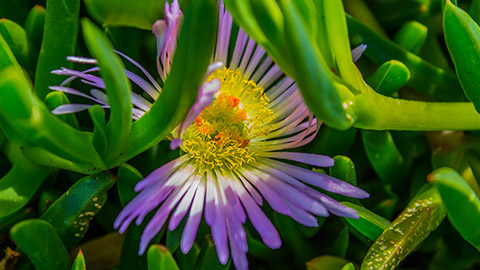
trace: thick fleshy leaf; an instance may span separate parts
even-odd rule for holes
[[[394,41],[403,48],[413,53],[418,54],[424,43],[427,37],[428,29],[426,26],[416,21],[411,21],[402,26],[402,28],[394,35]]]
[[[443,26],[447,47],[452,57],[459,80],[466,95],[473,103],[477,111],[480,111],[480,86],[478,82],[480,79],[480,26],[462,9],[454,5],[448,0],[445,5],[443,17]]]
[[[456,229],[462,236],[466,240],[473,246],[479,250],[480,250],[480,231],[477,229],[480,228],[480,201],[477,195],[461,176],[457,172],[450,168],[441,168],[434,171],[427,179],[436,186],[446,207],[449,220]]]
[[[371,0],[371,6],[372,10],[384,27],[390,28],[397,27],[406,21],[421,19],[427,14],[428,14],[432,1],[428,0],[413,0],[391,1],[375,0]]]
[[[13,66],[18,69],[21,70],[21,69],[12,51],[7,42],[3,37],[4,36],[0,34],[0,70],[1,70],[7,67]]]
[[[147,256],[148,264],[148,270],[179,270],[178,266],[175,260],[170,252],[165,246],[161,245],[152,245],[148,250]]]
[[[90,173],[97,171],[105,166],[93,146],[92,141],[92,137],[90,133],[78,131],[51,114],[48,108],[36,96],[32,94],[30,86],[23,74],[14,64],[12,67],[3,70],[0,74],[0,125],[8,138],[13,142],[24,147],[41,147],[40,151],[47,152],[42,156],[50,158],[40,159],[35,159],[39,164],[56,167],[65,168],[76,171]],[[37,156],[40,153],[36,151]]]
[[[226,265],[222,265],[219,261],[213,239],[211,235],[207,235],[201,246],[201,251],[197,258],[196,265],[195,269],[204,270],[225,270],[230,268],[231,260],[230,258]]]
[[[362,130],[362,138],[364,147],[368,157],[375,171],[382,180],[387,184],[392,186],[397,191],[399,190],[407,176],[408,171],[403,158],[394,142],[390,132],[388,131],[374,131]]]
[[[338,257],[328,255],[324,255],[324,256],[319,257],[312,260],[306,263],[307,269],[308,270],[336,270],[340,269],[348,263],[348,260]]]
[[[334,83],[333,75],[319,51],[315,46],[315,40],[307,31],[308,27],[295,4],[291,1],[282,1],[281,6],[284,13],[285,32],[287,47],[292,59],[295,59],[295,68],[292,74],[298,85],[306,103],[315,115],[333,127],[340,129],[345,129],[351,126],[353,123],[352,119],[346,113]],[[322,88],[322,92],[317,90]]]
[[[108,27],[117,26],[124,26],[135,27],[147,30],[151,30],[153,23],[157,20],[163,18],[165,0],[152,0],[142,1],[141,5],[134,1],[124,0],[85,0],[85,5],[90,15],[101,24]]]
[[[121,245],[124,237],[116,232],[112,232],[99,237],[94,238],[75,247],[70,253],[71,254],[77,251],[81,250],[85,258],[88,265],[88,269],[111,269],[119,266],[120,255],[121,249]],[[135,270],[138,268],[130,268]]]
[[[26,68],[30,69],[33,68],[33,54],[30,41],[27,37],[25,30],[19,25],[12,21],[5,19],[0,19],[0,33],[6,41],[19,63]]]
[[[63,245],[59,237],[56,233],[52,225],[45,221],[38,219],[32,219],[19,222],[11,229],[10,234],[19,249],[25,252],[34,265],[37,270],[66,270],[70,269],[70,263],[68,257],[67,251]]]
[[[86,270],[86,265],[84,256],[82,250],[79,250],[79,251],[76,257],[72,266],[71,270]]]
[[[38,212],[39,214],[43,214],[51,205],[54,202],[61,196],[60,192],[58,192],[55,190],[46,190],[41,193],[38,200]]]
[[[341,202],[346,206],[355,210],[359,214],[359,219],[345,218],[350,225],[351,225],[358,231],[372,241],[375,241],[383,232],[390,224],[390,222],[384,218],[359,205],[348,202]]]
[[[97,104],[89,108],[88,111],[93,124],[93,144],[95,148],[98,153],[103,154],[107,151],[108,143],[105,115],[105,110],[101,106]]]
[[[48,87],[58,85],[65,79],[61,77],[50,72],[61,67],[72,68],[74,63],[66,61],[66,57],[74,55],[76,47],[79,20],[80,0],[73,0],[69,1],[47,1],[44,32],[35,77],[35,92],[42,101],[50,90]]]
[[[324,30],[327,35],[326,37],[320,37],[328,40],[330,52],[321,52],[325,54],[331,53],[340,77],[346,82],[353,86],[355,89],[360,90],[363,82],[357,75],[356,69],[352,59],[350,44],[343,5],[341,0],[321,0],[323,1],[316,1],[322,3],[320,10],[317,10],[325,21],[325,28]]]
[[[117,159],[115,164],[118,165],[158,143],[161,140],[185,117],[189,109],[196,99],[198,91],[206,73],[208,65],[211,59],[214,45],[216,30],[217,10],[216,1],[212,0],[206,1],[195,1],[190,4],[183,23],[171,71],[165,82],[161,97],[152,105],[151,109],[133,124],[129,143],[125,154]]]
[[[123,244],[120,261],[120,270],[126,270],[133,269],[140,270],[147,269],[147,255],[146,253],[140,256],[138,254],[141,236],[148,222],[151,218],[151,215],[147,215],[144,222],[139,226],[130,226],[127,230]],[[138,194],[134,190],[136,183],[143,179],[142,174],[132,166],[124,163],[118,170],[118,175],[117,186],[121,204],[124,206]],[[160,235],[158,235],[150,242],[155,243],[159,242]]]
[[[114,175],[105,172],[99,174],[88,176],[81,179],[77,182],[54,203],[46,211],[40,218],[46,220],[54,226],[55,230],[62,240],[67,249],[73,248],[82,238],[88,229],[90,220],[98,213],[105,203],[107,196],[107,191],[112,187],[116,180]]]
[[[464,101],[466,98],[457,79],[454,75],[431,64],[423,60],[414,54],[409,52],[398,45],[379,35],[361,23],[347,15],[347,20],[350,38],[351,42],[356,46],[363,44],[367,44],[367,49],[364,54],[378,65],[394,59],[400,61],[405,64],[411,73],[411,77],[408,83],[409,86],[422,93],[446,101]]]
[[[27,36],[32,43],[35,48],[37,54],[40,49],[44,28],[46,12],[45,8],[39,5],[35,5],[30,11],[25,22],[24,26]]]
[[[16,152],[17,159],[8,173],[0,179],[0,220],[14,213],[19,210],[28,203],[47,177],[49,173],[49,168],[40,166],[34,164],[23,155],[20,149],[16,146],[12,146]]]
[[[369,85],[379,93],[386,96],[390,96],[397,91],[409,81],[410,77],[410,72],[404,64],[400,62],[395,60],[391,60],[382,64],[375,72],[372,76],[366,79]]]
[[[44,102],[51,111],[61,105],[70,104],[70,102],[67,96],[63,92],[59,91],[53,91],[48,94],[45,98]],[[79,126],[77,119],[75,115],[76,114],[64,114],[62,115],[58,115],[57,117],[69,124],[73,127],[78,128]]]
[[[107,164],[112,160],[122,155],[127,145],[132,121],[131,120],[132,114],[131,87],[124,71],[124,67],[118,55],[114,53],[110,43],[107,40],[102,33],[92,22],[87,19],[82,19],[83,34],[88,48],[92,56],[97,59],[101,75],[105,84],[108,101],[110,108],[110,116],[106,128],[106,134],[108,139],[108,143],[104,158]]]
[[[446,214],[444,206],[436,188],[430,186],[426,186],[412,199],[407,207],[402,212],[380,236],[370,248],[362,263],[361,270],[375,269],[377,270],[386,269],[393,269],[401,263],[405,257],[421,244],[426,237],[442,222]]]
[[[137,194],[134,190],[135,186],[138,182],[144,178],[142,174],[138,170],[132,166],[128,164],[123,164],[118,170],[118,179],[117,184],[118,192],[122,206],[127,205],[129,201],[133,199]]]

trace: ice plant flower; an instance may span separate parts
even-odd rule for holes
[[[226,264],[231,254],[236,269],[248,269],[248,263],[246,255],[248,250],[246,234],[244,227],[247,217],[266,245],[274,249],[281,247],[281,239],[276,229],[261,208],[265,200],[274,211],[290,217],[303,225],[313,227],[318,225],[316,216],[327,217],[329,213],[346,217],[358,217],[357,213],[324,194],[319,189],[355,198],[365,198],[369,195],[363,190],[327,175],[281,161],[286,160],[321,167],[333,166],[333,159],[323,155],[287,151],[307,144],[315,138],[320,124],[311,113],[304,102],[295,82],[284,74],[260,46],[240,28],[232,41],[232,17],[219,0],[219,23],[215,55],[197,99],[185,119],[172,133],[171,149],[180,148],[183,154],[178,158],[158,168],[135,186],[135,191],[139,193],[121,212],[113,224],[122,234],[134,220],[137,225],[141,224],[148,213],[158,208],[142,233],[139,254],[143,254],[151,241],[167,222],[169,230],[175,230],[186,216],[186,220],[180,244],[181,251],[186,254],[193,245],[202,216],[210,227],[220,263]],[[159,76],[164,80],[168,75],[176,44],[176,37],[182,15],[176,0],[170,5],[166,2],[165,19],[154,24],[153,29],[157,39],[158,52],[157,56]],[[62,85],[51,89],[84,96],[108,108],[108,99],[104,92],[94,88],[88,95],[63,85],[77,78],[99,89],[105,89],[102,79],[89,73],[99,70],[97,66],[83,71],[63,69],[53,72],[70,76]],[[127,70],[127,77],[146,92],[154,100],[160,97],[161,88],[155,81],[138,63],[118,52],[121,56],[135,64],[144,72],[149,82]],[[139,95],[132,93],[133,113],[134,120],[142,116],[150,107],[151,103]],[[54,113],[70,113],[86,109],[92,105],[80,104],[68,104],[55,109]],[[89,64],[97,64],[95,59],[69,57],[71,61]],[[230,42],[235,46],[229,51]],[[360,49],[353,54],[362,54]]]

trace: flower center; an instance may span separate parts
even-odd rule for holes
[[[253,81],[246,80],[239,71],[234,71],[224,68],[216,71],[207,79],[210,80],[215,78],[220,80],[221,86],[215,95],[214,101],[201,112],[194,122],[186,131],[183,137],[183,147],[190,156],[196,163],[200,173],[204,172],[209,169],[223,171],[227,169],[233,170],[244,164],[255,161],[255,153],[261,150],[261,145],[265,142],[265,137],[271,129],[270,124],[273,117],[273,111],[267,107],[269,103],[262,87],[258,87]]]

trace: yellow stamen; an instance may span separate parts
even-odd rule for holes
[[[217,93],[212,104],[205,108],[185,133],[183,137],[183,148],[196,163],[200,173],[210,170],[233,170],[244,164],[255,161],[255,154],[261,147],[263,140],[254,140],[258,137],[267,135],[271,128],[270,123],[273,117],[273,110],[266,108],[269,103],[262,87],[257,86],[254,82],[244,79],[240,72],[224,68],[214,72],[208,79],[220,79],[221,87]]]

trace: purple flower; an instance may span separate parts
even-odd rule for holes
[[[184,120],[172,133],[171,149],[181,148],[183,155],[157,169],[136,185],[135,191],[140,193],[121,211],[113,226],[123,233],[134,220],[137,225],[141,224],[147,214],[156,209],[154,216],[148,223],[141,237],[139,254],[143,254],[156,234],[167,224],[170,230],[175,230],[183,219],[187,216],[180,244],[181,251],[186,254],[192,247],[202,216],[210,227],[220,263],[226,264],[231,253],[236,269],[248,269],[247,240],[244,225],[248,218],[266,245],[273,249],[281,247],[281,239],[275,227],[261,209],[264,199],[274,211],[287,216],[306,226],[314,227],[318,225],[316,215],[325,217],[332,213],[340,216],[358,218],[357,213],[317,190],[317,188],[355,198],[365,198],[369,196],[365,191],[330,176],[280,161],[287,160],[319,167],[331,167],[334,162],[332,158],[316,154],[284,151],[308,144],[315,138],[320,124],[311,113],[304,102],[295,82],[284,74],[263,49],[240,28],[237,35],[232,37],[232,17],[219,0],[219,23],[215,54],[195,103]],[[158,49],[157,60],[160,77],[164,80],[168,75],[176,47],[177,33],[183,17],[176,0],[170,5],[166,4],[164,20],[156,22],[153,27]],[[98,71],[98,66],[82,71],[76,71],[63,68],[53,73],[70,76],[61,86],[50,88],[85,97],[108,108],[107,94],[97,89],[104,89],[103,79],[90,73]],[[127,70],[127,77],[146,92],[154,100],[158,99],[162,90],[152,77],[137,63],[121,53],[117,53],[141,69],[149,81]],[[142,116],[150,108],[151,103],[139,95],[132,93],[133,113],[134,120]],[[66,88],[65,84],[77,78],[94,87],[88,95],[71,88]],[[80,104],[70,104],[55,108],[54,113],[71,113],[86,109],[92,105]],[[70,61],[96,65],[95,59],[69,57]],[[229,47],[231,39],[235,47],[230,52]]]

